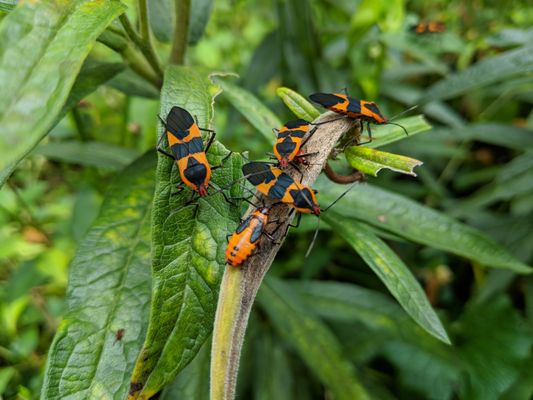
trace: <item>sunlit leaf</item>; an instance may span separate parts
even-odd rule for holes
[[[225,202],[220,193],[198,200],[198,209],[195,214],[195,205],[182,207],[191,195],[190,189],[185,190],[180,196],[173,196],[175,184],[180,181],[174,161],[160,154],[156,175],[156,186],[152,224],[152,257],[153,275],[152,306],[147,336],[133,373],[131,388],[133,398],[148,398],[154,395],[193,359],[211,332],[213,323],[219,284],[225,265],[224,252],[226,245],[226,234],[234,229],[239,219],[239,210]],[[210,128],[213,116],[213,99],[220,89],[211,82],[209,73],[197,68],[179,67],[167,67],[162,93],[160,116],[165,117],[174,105],[182,106],[199,119],[199,127]],[[242,158],[235,155],[226,160],[223,167],[212,172],[211,181],[221,187],[225,187],[241,175]],[[215,142],[208,153],[208,158],[213,166],[220,164],[221,160],[228,152],[220,143]],[[240,188],[236,185],[233,190],[233,197],[238,197]],[[160,123],[159,136],[164,133]]]
[[[3,94],[0,98],[0,124],[2,128],[0,139],[0,151],[3,155],[0,164],[1,175],[6,175],[6,168],[13,169],[46,134],[56,121],[57,117],[65,103],[71,88],[83,62],[98,36],[112,20],[124,11],[124,6],[117,0],[99,0],[95,1],[79,0],[66,3],[59,0],[53,0],[44,2],[27,2],[17,7],[2,20],[0,27],[0,76]]]
[[[364,224],[351,220],[343,219],[340,214],[330,211],[322,217],[334,230],[338,234],[346,240],[357,252],[382,281],[408,314],[422,327],[432,335],[446,343],[450,343],[448,336],[438,317],[432,308],[425,294],[416,279],[397,255]]]
[[[532,269],[514,257],[498,244],[477,230],[461,223],[450,217],[415,202],[405,197],[371,185],[361,184],[354,187],[335,207],[335,212],[358,219],[416,242],[459,255],[489,267],[510,269],[522,273],[530,273]],[[345,189],[338,186],[331,185],[330,181],[319,178],[315,186],[322,192],[318,197],[326,204],[336,199]]]
[[[298,117],[310,122],[316,119],[321,113],[304,97],[298,93],[288,88],[284,87],[281,87],[276,90],[277,95],[281,98],[287,107]]]
[[[105,399],[124,398],[129,389],[129,378],[145,334],[150,298],[150,216],[154,186],[155,157],[151,154],[141,158],[124,170],[108,190],[99,215],[79,248],[70,268],[69,284],[67,293],[68,311],[56,334],[49,353],[42,393],[42,399],[57,399],[61,398],[78,399],[98,398]],[[123,330],[123,337],[117,341],[118,330]]]
[[[347,160],[352,167],[366,174],[376,176],[381,169],[389,169],[393,171],[415,176],[414,168],[423,164],[421,161],[408,157],[386,152],[376,150],[362,146],[351,146],[345,150]]]

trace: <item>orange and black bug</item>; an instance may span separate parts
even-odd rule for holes
[[[225,255],[227,264],[235,267],[244,263],[250,256],[256,248],[262,235],[267,236],[270,240],[275,241],[272,235],[278,229],[276,228],[271,234],[265,231],[267,224],[277,221],[269,221],[269,214],[273,206],[267,207],[266,206],[258,207],[250,216],[243,220],[236,230],[229,239]]]
[[[213,187],[222,193],[226,199],[229,201],[224,193],[210,181],[212,170],[219,168],[222,164],[215,167],[211,167],[207,159],[206,154],[210,147],[216,134],[214,130],[200,128],[188,111],[175,105],[168,114],[166,122],[160,118],[166,130],[166,136],[171,152],[170,154],[160,147],[161,143],[165,135],[161,136],[157,148],[159,152],[175,160],[182,182],[176,185],[179,190],[179,192],[184,189],[184,185],[192,189],[193,193],[188,203],[192,202],[196,193],[201,197],[208,196],[208,188]],[[205,147],[202,138],[200,131],[205,131],[211,134]],[[222,161],[222,162],[232,154],[230,152]]]
[[[316,199],[315,192],[308,186],[295,182],[293,178],[278,168],[264,162],[250,162],[241,167],[245,178],[260,192],[267,197],[292,206],[295,210],[301,213],[311,213],[316,215],[320,215],[320,208]]]
[[[361,131],[363,128],[363,124],[365,121],[370,142],[372,138],[370,124],[392,124],[400,127],[408,134],[404,127],[391,121],[383,116],[376,103],[363,100],[359,100],[348,96],[347,93],[316,93],[309,96],[311,100],[330,110],[348,117],[348,118],[360,120],[361,126]]]
[[[441,21],[430,21],[426,22],[422,21],[417,24],[410,27],[410,31],[417,34],[436,33],[443,33],[446,29],[445,23]]]
[[[297,119],[288,122],[279,129],[274,129],[274,131],[277,135],[277,139],[274,145],[274,155],[278,161],[280,167],[284,168],[294,161],[296,161],[301,164],[307,165],[309,164],[305,157],[316,153],[310,153],[304,154],[301,149],[312,136],[317,129],[316,125],[311,128],[312,124],[302,119]]]
[[[264,162],[250,162],[241,167],[245,178],[261,193],[271,199],[277,200],[281,203],[288,204],[295,210],[299,212],[296,224],[288,226],[298,227],[300,223],[302,213],[308,213],[316,215],[318,217],[316,230],[309,248],[306,254],[306,258],[312,249],[319,230],[321,212],[325,212],[335,204],[351,190],[355,184],[353,184],[327,207],[323,210],[320,209],[313,189],[300,183],[295,182],[293,178],[276,167]]]

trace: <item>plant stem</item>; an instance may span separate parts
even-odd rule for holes
[[[105,30],[98,38],[98,41],[104,44],[121,55],[123,59],[130,68],[139,75],[154,85],[155,88],[160,89],[162,84],[161,77],[155,74],[153,70],[146,62],[145,58],[141,57],[139,53],[134,48],[131,43],[121,36],[109,30]]]
[[[190,0],[175,0],[175,11],[176,19],[173,43],[169,63],[181,65],[185,62],[184,61],[187,45],[190,11]]]
[[[148,29],[148,24],[146,8],[146,4],[144,1],[144,8],[145,10],[144,15],[139,11],[141,26],[141,36],[138,35],[126,14],[122,14],[119,19],[127,35],[139,49],[143,54],[146,60],[150,65],[161,81],[163,74],[159,59],[152,44],[150,33]],[[146,26],[146,32],[144,32],[144,26]],[[140,2],[138,7],[141,7]]]
[[[138,6],[139,24],[139,28],[143,41],[150,41],[149,21],[148,17],[147,4],[147,0],[138,0]]]
[[[261,241],[261,251],[249,258],[247,262],[241,267],[235,267],[227,266],[222,280],[216,314],[212,342],[210,400],[232,400],[235,395],[236,384],[240,355],[249,315],[258,290],[263,278],[270,266],[284,239],[283,234],[294,215],[288,206],[280,207],[272,210],[270,217],[274,220],[282,221],[275,241],[265,240]],[[303,174],[302,183],[309,186],[316,180],[327,160],[331,151],[340,137],[354,127],[354,121],[347,119],[341,119],[335,114],[329,112],[318,117],[314,122],[323,122],[334,119],[331,123],[320,125],[315,133],[306,145],[305,152],[315,152],[320,151],[315,157],[312,165],[302,169]],[[255,209],[251,205],[243,218],[247,218]],[[257,196],[262,197],[258,192]]]

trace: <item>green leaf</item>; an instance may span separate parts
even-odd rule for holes
[[[109,0],[90,1],[86,0],[71,1],[67,5],[62,1],[54,0],[45,2],[27,2],[19,6],[2,21],[0,28],[0,76],[10,77],[2,80],[4,96],[0,96],[0,124],[3,128],[0,138],[0,152],[5,155],[0,161],[0,169],[2,177],[30,152],[33,147],[42,139],[53,125],[66,101],[71,88],[84,60],[98,36],[112,20],[125,9],[119,1]]]
[[[149,83],[134,72],[134,71],[127,69],[116,76],[107,82],[107,85],[116,89],[128,95],[153,99],[159,98],[159,92],[155,89],[153,85]]]
[[[419,101],[425,103],[430,101],[447,99],[468,93],[475,89],[483,87],[495,82],[502,81],[519,74],[528,74],[533,72],[533,47],[529,46],[505,52],[495,56],[485,59],[461,72],[452,75],[439,81],[431,86]]]
[[[347,220],[334,212],[330,211],[322,217],[330,226],[351,245],[381,280],[404,309],[415,321],[429,333],[445,343],[451,343],[443,326],[435,312],[432,308],[424,292],[415,278],[407,267],[395,253],[364,224],[351,220]]]
[[[248,91],[222,79],[216,79],[216,83],[220,85],[224,92],[223,95],[226,96],[231,103],[255,128],[261,132],[268,142],[273,143],[276,137],[272,132],[272,128],[278,128],[282,126],[282,123],[276,115],[270,110],[256,97]]]
[[[518,260],[510,254],[498,244],[475,229],[465,225],[447,216],[397,194],[366,184],[361,184],[355,186],[335,207],[336,212],[368,223],[381,229],[395,233],[410,240],[462,256],[489,267],[509,269],[522,273],[531,273],[531,268]],[[320,177],[315,185],[320,192],[320,201],[326,204],[336,199],[345,189]]]
[[[0,11],[9,12],[13,10],[17,5],[18,4],[18,0],[0,0]]]
[[[49,352],[42,394],[42,399],[86,399],[90,398],[111,399],[124,398],[129,389],[129,378],[145,332],[150,298],[150,215],[154,185],[154,153],[142,157],[123,171],[108,190],[99,215],[79,248],[70,268],[69,284],[67,294],[68,310],[56,334]],[[124,337],[116,342],[116,334],[119,329],[124,329]]]
[[[150,27],[157,40],[163,43],[169,43],[172,39],[174,24],[174,16],[175,14],[172,0],[149,0],[147,3],[148,15],[150,23]]]
[[[115,63],[86,62],[83,66],[72,88],[68,98],[62,109],[59,113],[53,126],[62,118],[82,99],[98,88],[102,84],[109,80],[124,68],[123,64]],[[13,162],[0,172],[0,188],[13,172],[19,162]],[[122,163],[119,167],[123,167],[134,158],[130,158],[126,163]]]
[[[197,400],[209,400],[209,375],[210,347],[208,342],[201,349],[191,363],[184,369],[179,374],[174,381],[164,388],[160,398],[160,400],[192,399]]]
[[[462,398],[476,400],[501,398],[501,394],[510,387],[515,380],[519,377],[522,367],[530,356],[531,336],[524,322],[505,296],[499,296],[488,302],[467,308],[466,312],[461,316],[458,326],[458,340],[461,344],[459,353],[466,365],[467,371],[467,377],[462,386]]]
[[[225,266],[226,233],[234,230],[239,219],[238,207],[228,205],[220,193],[198,200],[198,209],[196,215],[194,205],[182,207],[192,194],[188,188],[179,196],[171,195],[180,179],[172,159],[160,155],[156,175],[156,190],[154,199],[152,248],[153,260],[153,283],[152,306],[147,337],[137,362],[132,379],[132,390],[142,398],[149,398],[155,394],[192,360],[211,332],[217,300],[219,283]],[[198,68],[192,68],[171,66],[166,71],[162,92],[160,116],[165,117],[174,105],[182,106],[199,119],[199,127],[209,128],[213,117],[213,99],[219,91],[208,73]],[[242,157],[234,155],[225,161],[223,168],[214,171],[210,180],[222,188],[241,176]],[[220,143],[215,142],[207,155],[211,165],[218,165],[227,151]],[[240,189],[237,184],[233,188],[232,197],[239,197]],[[164,133],[160,123],[159,136]]]
[[[40,145],[34,150],[32,154],[41,155],[53,160],[81,165],[99,167],[113,169],[119,169],[125,166],[138,156],[138,151],[107,143],[97,142],[62,141],[64,142],[54,142]]]
[[[373,141],[364,145],[371,148],[380,147],[397,141],[402,140],[420,133],[430,130],[431,127],[422,115],[418,115],[398,120],[393,122],[403,126],[410,136],[406,136],[405,132],[402,128],[392,124],[386,125],[379,125],[371,128]],[[370,138],[365,135],[362,139],[363,142],[367,142]],[[366,134],[366,129],[364,131]]]
[[[196,0],[191,2],[191,11],[189,27],[188,32],[188,43],[192,45],[196,44],[202,37],[209,19],[212,10],[213,0]]]
[[[352,167],[364,173],[376,176],[380,170],[384,168],[409,175],[416,176],[413,170],[416,167],[423,164],[421,161],[408,157],[372,149],[361,146],[350,146],[345,152],[347,160]]]
[[[277,94],[282,100],[289,109],[299,118],[301,118],[310,122],[316,119],[321,113],[304,97],[291,89],[285,87],[281,87],[276,90]]]
[[[341,345],[326,325],[322,323],[314,313],[300,301],[296,294],[292,292],[288,286],[281,281],[267,276],[258,293],[258,299],[262,307],[267,313],[275,328],[284,339],[294,347],[307,366],[332,393],[336,399],[367,399],[369,396],[357,377],[354,366],[343,356]]]

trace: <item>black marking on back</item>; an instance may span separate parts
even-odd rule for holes
[[[376,114],[382,118],[383,118],[380,111],[375,103],[366,103],[365,102],[364,107]]]
[[[360,101],[356,99],[352,98],[348,98],[349,100],[349,102],[347,108],[348,112],[355,113],[360,113],[361,111]]]
[[[167,117],[166,124],[166,129],[180,139],[182,139],[187,136],[192,125],[195,124],[194,120],[191,114],[186,110],[180,107],[174,106],[169,113]]]
[[[308,125],[309,123],[308,121],[301,119],[297,119],[287,122],[284,126],[288,129],[293,129],[298,128],[304,125]]]
[[[179,143],[174,144],[171,149],[177,160],[181,159],[191,154],[202,153],[204,152],[203,141],[201,137],[196,137],[191,140],[187,142]]]
[[[204,183],[205,179],[207,175],[207,169],[205,165],[197,161],[194,157],[190,157],[187,162],[187,166],[184,172],[185,177],[191,182],[198,186]]]
[[[296,143],[291,140],[287,138],[281,142],[276,143],[275,148],[276,146],[276,149],[280,155],[285,156],[289,155],[293,152],[296,147]]]
[[[312,209],[313,203],[313,198],[311,193],[309,189],[307,188],[303,188],[305,189],[297,190],[291,190],[290,193],[294,200],[294,205],[298,207],[299,208],[308,209]]]
[[[260,237],[262,233],[264,227],[263,220],[262,218],[256,217],[256,219],[258,223],[254,228],[252,234],[250,238],[250,242],[253,243],[255,243]]]
[[[237,227],[236,232],[238,234],[245,230],[249,225],[253,216],[250,216],[247,218]]]
[[[251,163],[244,164],[242,168],[243,173],[247,178],[252,185],[256,186],[262,183],[267,183],[276,178],[274,174],[272,173],[270,164],[262,162],[249,162]]]
[[[302,138],[305,136],[306,132],[307,131],[301,130],[291,130],[289,134],[291,137],[295,137]]]
[[[282,199],[285,194],[287,189],[290,185],[294,183],[294,179],[285,173],[281,173],[278,177],[276,183],[270,188],[268,193],[268,197],[275,199]]]
[[[336,95],[329,93],[317,93],[309,95],[311,96],[308,97],[313,101],[325,107],[330,107],[336,105],[345,101],[345,99]]]

